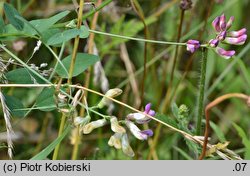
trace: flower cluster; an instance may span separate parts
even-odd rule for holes
[[[227,23],[226,18],[224,14],[221,14],[223,15],[217,17],[213,20],[212,25],[214,29],[216,32],[216,37],[208,42],[208,46],[214,49],[216,53],[225,58],[228,59],[235,55],[235,51],[233,50],[228,50],[228,51],[218,46],[220,42],[223,43],[234,45],[243,45],[245,42],[247,38],[247,33],[246,35],[247,29],[243,28],[237,31],[228,31],[230,27],[231,27],[234,20],[234,16],[231,16]],[[186,44],[187,46],[187,50],[193,53],[201,46],[200,42],[196,40],[188,40]]]
[[[217,17],[213,20],[212,25],[214,29],[216,32],[216,36],[215,38],[210,40],[209,42],[209,46],[215,48],[216,53],[217,53],[221,56],[227,59],[231,58],[235,53],[235,51],[234,50],[230,50],[228,51],[218,46],[220,42],[221,42],[234,45],[243,45],[247,39],[246,30],[247,29],[243,28],[237,31],[228,31],[230,27],[231,27],[234,20],[234,18],[232,15],[230,18],[228,21],[229,22],[226,22],[226,18],[224,14],[221,14],[223,15]]]
[[[127,134],[126,129],[121,125],[124,124],[128,129],[137,139],[142,140],[147,140],[148,138],[149,137],[153,135],[153,131],[150,129],[144,130],[140,130],[135,123],[141,124],[148,123],[151,119],[151,118],[147,116],[155,116],[155,111],[151,109],[151,105],[150,103],[145,106],[145,111],[142,113],[134,113],[128,114],[125,120],[119,121],[118,121],[117,117],[113,116],[107,116],[101,119],[93,121],[91,121],[91,118],[88,114],[85,118],[81,117],[78,117],[74,118],[74,124],[79,126],[81,130],[84,134],[88,134],[92,132],[94,129],[110,124],[111,128],[111,129],[114,133],[110,138],[108,142],[108,145],[116,148],[117,149],[122,149],[123,153],[127,155],[128,156],[132,157],[134,156],[134,152],[129,143],[128,135]],[[119,89],[110,89],[105,95],[105,97],[98,103],[97,108],[102,108],[110,103],[110,100],[107,98],[112,98],[117,96],[121,94],[122,91]]]

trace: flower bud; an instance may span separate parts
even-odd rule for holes
[[[84,126],[83,131],[84,134],[88,134],[90,133],[95,129],[103,126],[107,124],[107,120],[105,119],[101,119],[99,120],[93,121],[89,123]]]
[[[48,64],[46,63],[42,63],[41,65],[40,63],[40,68],[43,68],[48,66]]]
[[[219,40],[217,39],[211,39],[209,42],[209,46],[213,47],[214,48],[218,46],[219,42]]]
[[[229,20],[226,25],[226,29],[229,29],[231,27],[234,20],[234,16],[231,16]]]
[[[220,32],[216,38],[220,41],[223,41],[225,39],[227,32],[225,31],[221,31],[223,32]]]
[[[101,109],[102,108],[105,106],[109,105],[110,103],[111,102],[109,98],[114,98],[115,97],[119,96],[122,92],[122,90],[118,88],[113,88],[115,89],[111,89],[106,92],[105,97],[102,98],[102,99],[97,106]],[[110,97],[108,98],[106,97]]]
[[[180,8],[183,10],[187,10],[191,8],[192,8],[192,1],[190,0],[181,0],[180,4]]]
[[[219,23],[221,31],[227,30],[226,29],[226,18],[224,14],[223,13],[220,17],[220,19]]]
[[[196,40],[188,40],[187,43],[187,51],[191,51],[189,52],[194,53],[200,46],[200,42]]]
[[[183,122],[185,117],[186,119],[188,116],[189,109],[188,108],[186,105],[182,104],[179,108],[178,115],[179,118],[182,119]]]
[[[215,18],[212,23],[213,28],[218,32],[220,32],[220,25],[219,24],[220,20],[220,16],[219,16]]]

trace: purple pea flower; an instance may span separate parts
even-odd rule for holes
[[[243,45],[245,42],[247,38],[247,35],[245,34],[242,35],[236,38],[234,37],[226,37],[224,41],[226,43],[236,45]]]
[[[209,42],[209,46],[213,47],[214,48],[218,46],[219,42],[219,40],[217,39],[211,39]]]
[[[227,32],[225,31],[221,31],[217,36],[216,38],[220,41],[223,41],[226,37]]]
[[[125,121],[126,125],[131,132],[137,139],[142,140],[147,140],[147,138],[153,135],[153,131],[150,129],[142,131],[132,122],[128,120]]]
[[[216,39],[211,39],[209,42],[209,46],[215,48],[216,53],[217,53],[221,56],[227,59],[231,58],[234,54],[235,56],[235,51],[233,50],[226,51],[225,49],[218,47],[219,42],[221,42],[234,45],[243,45],[245,42],[247,38],[246,30],[247,29],[243,28],[237,31],[229,31],[227,30],[231,27],[234,20],[234,18],[232,15],[230,18],[228,21],[229,22],[226,22],[226,18],[224,14],[221,14],[223,15],[217,17],[213,20],[212,25],[216,32],[217,32]]]
[[[217,17],[213,20],[212,25],[214,28],[218,33],[222,31],[226,31],[227,30],[231,27],[234,20],[234,18],[232,15],[227,23],[226,22],[226,18],[224,14],[221,14],[223,15]]]
[[[153,110],[151,110],[151,103],[149,103],[145,106],[145,110],[144,113],[149,114],[151,116],[155,116],[155,111]]]
[[[236,31],[232,31],[228,32],[228,35],[232,37],[239,37],[245,34],[246,34],[247,31],[246,28],[242,28],[241,30]]]
[[[223,49],[224,48],[216,47],[216,53],[217,53],[224,58],[227,59],[231,58],[235,53],[235,51],[233,50],[228,51]]]
[[[148,103],[145,107],[145,111],[144,111],[145,114],[140,113],[132,113],[127,115],[127,119],[131,120],[135,120],[136,123],[141,124],[148,123],[151,119],[151,118],[145,115],[146,113],[147,114],[151,116],[155,116],[155,114],[156,114],[154,110],[151,110],[151,103]]]
[[[191,51],[189,52],[194,53],[200,46],[200,42],[196,40],[191,40],[193,39],[187,41],[187,51]]]

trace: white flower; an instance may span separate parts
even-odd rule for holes
[[[124,133],[127,131],[120,125],[119,124],[117,118],[113,116],[110,120],[111,124],[111,128],[113,132],[118,133]]]
[[[141,113],[132,113],[127,115],[127,119],[130,120],[135,120],[136,123],[141,124],[147,123],[152,119],[146,115],[147,114],[151,116],[155,116],[155,111],[153,110],[151,110],[151,103],[148,103],[145,107],[145,111],[143,112],[146,114]]]
[[[108,142],[108,145],[113,146],[117,149],[121,149],[122,148],[121,139],[123,134],[121,133],[115,133],[115,134],[111,136]]]
[[[152,130],[148,129],[148,130],[141,131],[134,123],[128,120],[126,120],[126,124],[129,129],[131,132],[137,139],[142,140],[147,140],[148,137],[153,135],[153,134]]]
[[[84,126],[83,131],[84,134],[88,134],[90,133],[95,129],[103,126],[107,124],[107,120],[105,119],[101,119],[99,120],[93,121],[89,123]]]
[[[123,134],[121,139],[122,143],[122,148],[123,154],[124,152],[127,156],[132,157],[135,155],[134,152],[129,143],[128,137],[126,133],[124,134]]]

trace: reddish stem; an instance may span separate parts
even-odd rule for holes
[[[226,94],[217,98],[213,101],[208,104],[205,109],[206,124],[204,136],[204,141],[203,145],[202,152],[199,157],[199,160],[201,160],[205,157],[206,153],[206,151],[208,140],[210,128],[210,124],[209,123],[210,119],[209,114],[209,110],[213,108],[213,107],[230,98],[239,98],[245,100],[246,100],[247,104],[249,104],[250,98],[249,96],[244,94],[238,93],[229,93],[231,94]]]

